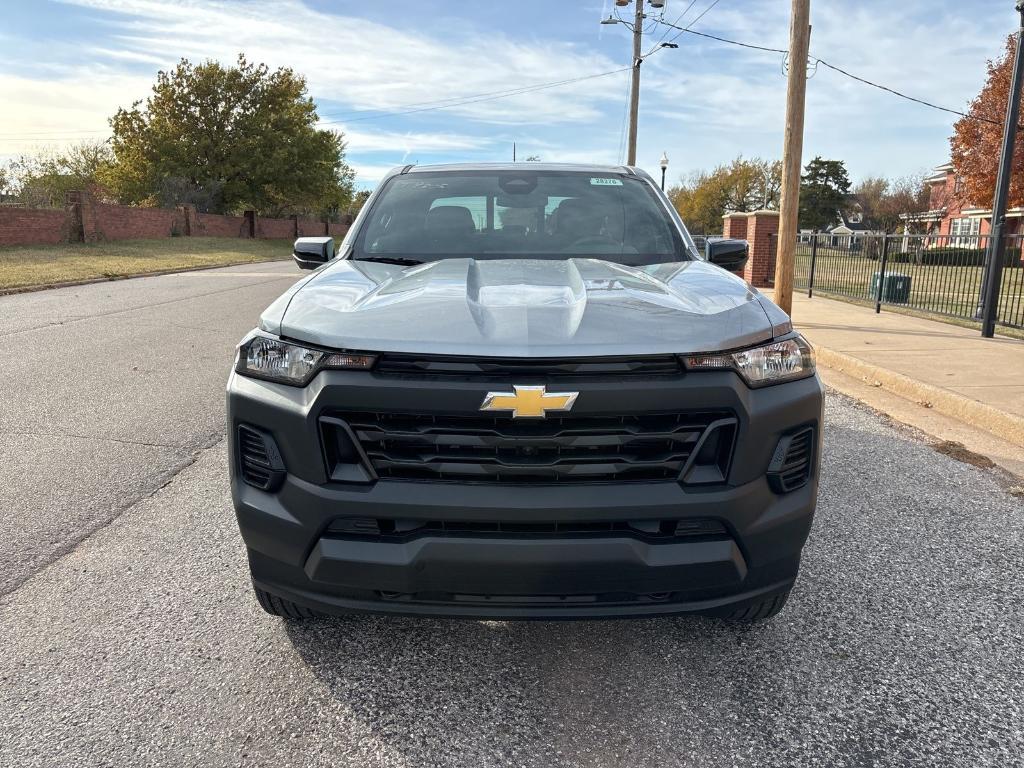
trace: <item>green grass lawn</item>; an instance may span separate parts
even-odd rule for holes
[[[291,240],[255,240],[235,238],[176,237],[163,239],[114,241],[91,244],[76,243],[47,246],[16,246],[0,247],[0,291],[44,286],[83,280],[126,277],[164,271],[288,259],[291,254]]]
[[[983,278],[983,266],[930,265],[891,262],[886,265],[886,274],[907,275],[911,280],[909,300],[905,303],[882,302],[886,309],[907,309],[958,317],[970,326],[977,306]],[[815,269],[814,292],[839,296],[865,302],[874,302],[875,296],[871,289],[872,276],[880,268],[880,262],[863,256],[821,249],[818,254]],[[999,318],[1017,325],[1024,324],[1024,271],[1020,266],[1002,269]],[[801,245],[797,248],[794,269],[794,283],[797,289],[807,290],[810,269],[810,246]]]

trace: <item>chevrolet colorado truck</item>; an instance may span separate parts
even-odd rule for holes
[[[794,583],[815,507],[822,427],[822,390],[811,349],[779,308],[734,273],[748,258],[744,241],[711,239],[702,254],[668,199],[647,174],[637,168],[529,163],[398,167],[385,178],[364,206],[336,253],[331,238],[299,238],[293,256],[301,268],[316,269],[272,304],[240,345],[227,390],[232,495],[258,601],[269,613],[293,619],[357,612],[484,618],[585,618],[698,613],[739,620],[765,619],[781,610]]]

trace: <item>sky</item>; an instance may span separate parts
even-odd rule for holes
[[[289,67],[305,75],[324,127],[344,131],[359,187],[371,188],[389,168],[406,163],[507,160],[535,155],[546,161],[623,163],[628,73],[631,52],[629,32],[623,25],[600,25],[614,7],[613,0],[360,0],[0,0],[4,17],[0,37],[0,161],[20,153],[109,135],[107,120],[120,107],[147,96],[157,70],[171,68],[181,58],[233,62],[241,51],[252,61]],[[661,48],[643,62],[637,163],[656,176],[662,151],[669,157],[668,181],[742,156],[773,158],[781,156],[786,83],[783,56],[681,34],[676,49]],[[811,54],[862,77],[946,107],[964,110],[984,83],[986,60],[998,56],[1018,20],[1011,0],[812,0]],[[914,174],[946,161],[954,116],[906,101],[819,66],[808,81],[804,154],[844,160],[852,178]],[[774,48],[788,47],[789,2],[778,0],[666,0],[664,20],[723,37]],[[528,93],[435,108],[444,102],[584,77],[579,81]],[[650,10],[644,49],[674,38],[677,32],[656,22],[662,12]]]

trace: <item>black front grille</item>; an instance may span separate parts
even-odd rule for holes
[[[684,371],[678,358],[672,355],[635,357],[581,358],[480,358],[453,356],[422,356],[407,354],[389,353],[382,356],[374,369],[377,375],[407,375],[437,377],[488,377],[529,376],[533,378],[595,376],[649,376],[678,375]]]
[[[666,413],[613,416],[570,415],[536,420],[519,420],[506,416],[413,414],[369,412],[331,413],[348,424],[380,479],[507,483],[516,482],[556,483],[678,480],[697,443],[710,425],[724,419],[734,421],[730,414],[721,412]]]
[[[788,493],[801,487],[808,482],[813,464],[814,456],[814,429],[809,427],[790,435],[783,437],[778,444],[769,469],[768,478],[773,488],[780,493]]]

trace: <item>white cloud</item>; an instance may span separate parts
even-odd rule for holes
[[[4,105],[4,118],[0,135],[0,152],[11,155],[48,146],[61,146],[73,141],[94,139],[101,140],[110,135],[107,120],[117,109],[146,94],[151,84],[150,79],[83,68],[67,78],[39,79],[0,74],[0,104]]]
[[[409,104],[446,99],[591,74],[620,67],[606,57],[568,44],[514,42],[493,29],[486,35],[438,38],[363,19],[319,12],[296,0],[224,0],[214,3],[185,0],[172,3],[154,0],[65,0],[95,10],[118,12],[111,22],[118,30],[120,56],[135,55],[162,58],[168,66],[179,58],[233,60],[241,50],[252,60],[276,66],[289,66],[307,76],[313,96],[351,104],[346,114],[366,110],[387,110]],[[485,121],[550,123],[593,119],[598,113],[593,104],[608,97],[603,84],[598,80],[580,83],[574,87],[452,107],[445,112]]]
[[[40,61],[30,76],[0,75],[0,100],[5,112],[0,134],[0,155],[70,138],[106,135],[106,120],[116,109],[148,94],[154,68],[172,66],[179,58],[233,60],[239,51],[272,66],[289,66],[308,77],[311,95],[331,105],[320,110],[325,126],[345,129],[361,183],[378,178],[393,164],[446,157],[506,157],[516,139],[521,155],[539,154],[546,160],[618,161],[627,75],[623,74],[532,93],[382,121],[361,119],[385,110],[619,69],[629,43],[618,28],[615,44],[598,42],[599,33],[613,28],[594,26],[592,48],[530,37],[526,25],[508,33],[482,26],[478,17],[427,32],[398,17],[386,24],[318,11],[297,0],[63,0],[88,9],[106,25],[102,41],[75,51],[76,68],[47,49],[53,41],[20,41],[22,58]],[[663,149],[670,154],[672,174],[725,162],[739,154],[773,157],[781,153],[785,86],[780,57],[682,34],[678,50],[662,50],[643,64],[639,160],[653,172]],[[968,3],[933,0],[814,1],[811,52],[856,74],[939,104],[962,109],[985,80],[984,60],[1001,52],[1003,36],[1016,22],[1012,12],[1001,15],[1006,30]],[[918,106],[821,68],[808,83],[805,158],[818,154],[846,159],[852,175],[900,174],[944,159],[954,117]],[[718,4],[695,28],[739,40],[785,49],[788,35],[788,3],[748,1]],[[394,128],[403,125],[443,125],[406,133]],[[587,9],[594,21],[601,10],[595,0]],[[338,3],[350,15],[360,6]]]
[[[434,133],[379,131],[358,129],[350,131],[345,125],[323,124],[324,128],[343,130],[349,151],[368,152],[388,152],[398,154],[399,162],[410,153],[427,152],[461,151],[482,149],[494,143],[491,138],[464,134],[434,132]]]
[[[366,164],[357,162],[353,164],[356,175],[355,180],[358,187],[367,187],[371,188],[377,184],[390,170],[400,164],[398,162],[387,164]]]

